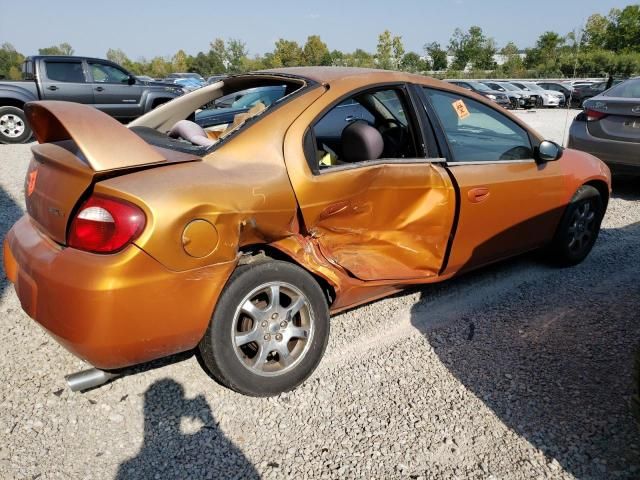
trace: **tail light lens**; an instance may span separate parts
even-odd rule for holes
[[[146,223],[145,213],[138,207],[127,201],[97,195],[93,195],[81,206],[71,224],[68,239],[68,246],[82,250],[98,253],[113,253],[122,249],[136,239],[142,231]]]
[[[589,109],[586,109],[585,112],[587,119],[587,121],[597,121],[607,116],[607,114],[605,113]]]

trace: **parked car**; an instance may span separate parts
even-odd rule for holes
[[[275,395],[301,384],[318,365],[329,339],[329,315],[398,291],[403,286],[438,282],[517,254],[544,247],[550,258],[562,265],[576,265],[586,257],[596,241],[611,189],[609,169],[591,154],[563,148],[538,136],[526,123],[484,97],[437,80],[397,72],[311,67],[277,70],[234,76],[183,96],[125,126],[87,105],[56,102],[32,102],[25,108],[38,140],[25,179],[26,214],[10,230],[4,242],[5,273],[15,287],[22,308],[70,351],[101,369],[118,369],[198,347],[203,364],[219,382],[246,395]],[[270,106],[257,105],[215,140],[190,119],[199,106],[235,92],[277,84],[287,86],[287,95]],[[317,127],[348,100],[366,110],[373,121],[332,122],[335,132]],[[116,373],[92,370],[71,377],[75,389],[95,387]]]
[[[217,125],[232,123],[236,115],[247,112],[253,107],[260,103],[269,107],[285,95],[287,87],[286,85],[274,86],[256,87],[226,95],[216,100],[207,108],[197,112],[195,116],[195,122],[203,128],[211,127]]]
[[[584,101],[584,111],[577,115],[570,128],[568,144],[571,148],[588,152],[599,157],[610,166],[615,173],[625,174],[627,173],[636,174],[640,173],[640,77],[625,81],[598,95]]]
[[[23,65],[23,81],[0,81],[0,143],[24,143],[31,139],[32,131],[24,112],[24,107],[27,102],[38,100],[56,100],[71,101],[90,105],[122,121],[129,121],[182,94],[181,89],[171,85],[141,82],[120,66],[110,61],[85,57],[63,56],[33,56],[27,58]]]
[[[170,81],[168,82],[173,82],[178,79],[193,79],[197,81],[202,84],[204,84],[207,82],[205,80],[200,74],[192,72],[180,73],[181,72],[176,72],[168,75],[165,80]]]
[[[607,81],[602,81],[604,82],[593,83],[589,85],[582,85],[574,86],[574,90],[573,97],[577,106],[582,107],[585,100],[587,100],[604,92],[606,89]]]
[[[500,91],[493,90],[480,82],[474,81],[447,80],[447,82],[474,92],[487,98],[488,98],[501,106],[505,108],[510,108],[511,104],[508,96]]]
[[[529,101],[525,99],[525,95],[530,99],[530,95],[524,92],[520,91],[515,87],[509,88],[505,85],[499,82],[493,81],[484,81],[480,83],[482,83],[489,87],[490,89],[504,93],[509,98],[510,102],[510,108],[514,109],[521,108],[527,108]]]
[[[538,107],[557,107],[564,104],[564,95],[558,92],[544,89],[535,83],[528,81],[510,81],[510,83],[524,90],[537,95],[542,102],[538,101]]]
[[[155,82],[154,78],[144,75],[137,75],[135,76],[136,80],[137,80],[141,82]]]
[[[221,74],[217,75],[209,76],[206,81],[206,84],[211,84],[221,80],[227,77],[229,75],[224,74]]]
[[[188,77],[190,78],[178,78],[173,80],[173,84],[180,86],[184,91],[189,92],[194,91],[202,87],[206,84],[201,82],[194,78]]]
[[[574,104],[573,97],[573,93],[574,89],[572,85],[568,83],[545,81],[540,82],[535,82],[543,89],[557,92],[561,93],[564,97],[564,104],[567,105],[570,101]]]

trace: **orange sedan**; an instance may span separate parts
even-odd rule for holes
[[[416,75],[385,71],[318,67],[275,70],[229,77],[163,105],[126,126],[87,106],[63,102],[33,102],[25,108],[37,140],[25,182],[26,214],[13,227],[4,242],[4,265],[25,311],[71,352],[97,367],[72,379],[77,389],[95,386],[125,367],[195,348],[213,377],[223,384],[247,395],[266,396],[292,389],[305,380],[320,362],[329,336],[329,314],[394,293],[408,285],[435,282],[540,247],[560,265],[582,262],[594,245],[610,194],[610,171],[598,158],[547,142],[518,119],[479,96],[449,84]],[[278,87],[279,98],[257,98],[241,112],[227,102],[257,94],[262,87]]]

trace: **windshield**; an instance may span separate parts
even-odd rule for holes
[[[544,89],[538,85],[533,83],[528,83],[524,85],[530,89],[530,90],[539,91],[544,91]]]
[[[492,89],[485,85],[479,82],[468,82],[473,88],[479,91],[492,91]]]
[[[613,97],[628,98],[635,98],[640,99],[640,78],[634,78],[636,79],[631,79],[617,85],[616,85],[604,93],[605,96]]]
[[[285,91],[285,86],[272,88],[268,87],[247,94],[234,101],[231,105],[232,108],[250,108],[260,102],[264,103],[266,107],[269,106],[283,96]]]
[[[519,91],[520,89],[515,86],[508,83],[500,83],[499,85],[506,89],[506,90],[513,91]]]

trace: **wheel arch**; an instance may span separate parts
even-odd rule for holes
[[[3,107],[13,107],[18,108],[24,110],[24,106],[26,102],[20,99],[16,98],[3,97],[1,98],[0,99],[0,108]]]
[[[304,265],[297,261],[287,253],[270,244],[254,244],[241,247],[240,252],[241,256],[238,265],[249,264],[258,261],[264,261],[269,259],[282,261],[293,264],[301,268],[311,275],[317,282],[320,286],[326,299],[329,309],[334,302],[336,297],[336,291],[333,285],[324,278],[311,270]]]
[[[583,185],[591,186],[597,189],[600,194],[603,201],[604,206],[605,211],[608,205],[609,197],[609,190],[608,186],[606,182],[602,180],[594,179],[596,180],[590,180]]]

